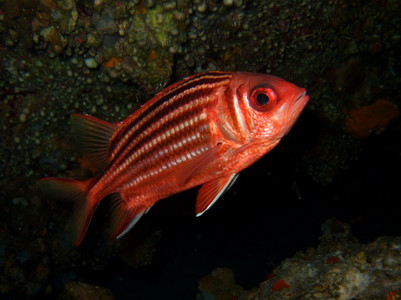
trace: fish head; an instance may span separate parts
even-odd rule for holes
[[[232,82],[232,88],[236,89],[236,94],[238,98],[238,109],[241,110],[243,117],[243,127],[247,129],[250,140],[266,142],[276,144],[291,129],[309,100],[309,96],[306,95],[306,90],[280,78],[271,75],[261,74],[240,73]]]

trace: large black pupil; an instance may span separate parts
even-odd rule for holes
[[[261,105],[265,105],[269,102],[269,98],[268,95],[267,95],[263,93],[259,93],[256,98],[258,104]]]

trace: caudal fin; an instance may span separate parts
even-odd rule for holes
[[[99,201],[92,201],[87,197],[90,184],[92,180],[79,181],[77,180],[67,178],[63,178],[47,177],[49,178],[44,178],[39,181],[39,185],[42,191],[52,197],[60,199],[60,200],[73,201],[75,206],[73,217],[68,226],[69,231],[71,235],[71,239],[76,247],[81,243],[81,242],[86,232]]]

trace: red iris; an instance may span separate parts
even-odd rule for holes
[[[250,98],[250,103],[251,107],[259,111],[263,112],[271,110],[275,105],[277,102],[277,94],[272,88],[263,86],[265,87],[258,87],[254,89],[251,93]]]

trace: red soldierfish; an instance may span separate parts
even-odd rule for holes
[[[96,209],[102,199],[109,195],[114,194],[115,204],[112,220],[112,238],[119,238],[128,232],[135,224],[158,200],[202,184],[196,200],[196,212],[199,217],[215,203],[220,196],[233,184],[240,171],[252,164],[272,149],[291,128],[309,100],[305,90],[279,78],[269,75],[229,72],[207,72],[189,77],[168,87],[147,102],[125,120],[119,123],[111,124],[90,116],[75,114],[71,116],[71,123],[81,139],[84,149],[92,159],[102,170],[98,176],[84,181],[62,178],[45,178],[40,181],[41,187],[46,191],[62,197],[75,199],[77,206],[74,220],[75,246],[80,244]]]

